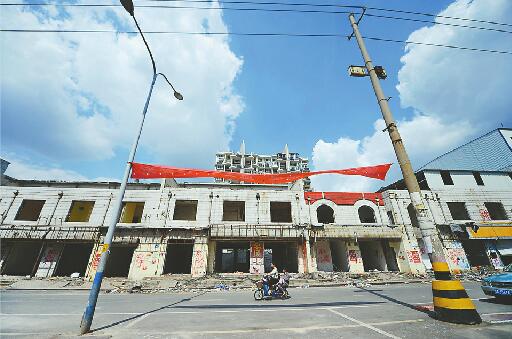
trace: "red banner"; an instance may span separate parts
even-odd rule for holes
[[[280,174],[254,174],[209,170],[205,170],[181,168],[157,165],[152,165],[137,163],[132,163],[132,170],[131,177],[135,179],[175,178],[198,178],[211,177],[248,183],[269,184],[284,184],[315,175],[324,174],[358,175],[377,179],[384,180],[391,164],[386,164],[374,166],[354,168],[338,170],[328,170],[308,172],[278,173]]]

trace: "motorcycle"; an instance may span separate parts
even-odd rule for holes
[[[257,288],[254,293],[254,299],[258,301],[264,299],[271,300],[269,299],[279,298],[284,300],[290,298],[290,296],[286,288],[282,289],[278,287],[278,284],[274,284],[272,288],[269,287],[268,279],[264,278],[255,284]]]

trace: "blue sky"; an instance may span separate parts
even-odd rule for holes
[[[348,64],[363,64],[355,40],[327,37],[182,36],[181,35],[147,35],[159,69],[166,73],[186,98],[183,102],[173,101],[164,82],[157,83],[137,156],[138,161],[188,167],[209,168],[213,166],[215,152],[227,149],[237,150],[243,138],[249,152],[276,153],[288,142],[290,149],[310,158],[312,170],[361,166],[395,161],[386,135],[381,132],[380,114],[369,80],[364,78],[350,78],[347,74]],[[18,178],[40,178],[66,180],[103,180],[120,178],[150,81],[151,67],[140,38],[134,35],[42,33],[2,33],[2,156],[13,163],[7,173]],[[506,88],[506,74],[512,72],[512,56],[417,46],[406,49],[404,44],[366,41],[374,63],[385,67],[389,76],[382,84],[411,156],[415,168],[432,158],[500,125],[512,127],[511,99]],[[237,11],[135,8],[143,30],[234,32],[325,33],[349,34],[350,28],[346,14],[245,12]],[[365,17],[359,26],[364,35],[401,40],[410,40],[503,50],[510,50],[512,34]],[[129,17],[121,8],[93,8],[16,7],[2,9],[2,28],[135,29]],[[512,23],[512,4],[508,1],[405,1],[350,1],[345,4],[382,7]],[[368,179],[327,176],[312,181],[315,187],[322,190],[375,190],[383,183]],[[396,165],[388,181],[399,178]],[[489,72],[489,64],[501,71]],[[134,1],[139,4],[155,4],[150,2]],[[327,0],[321,3],[340,3]]]

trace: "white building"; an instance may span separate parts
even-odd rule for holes
[[[269,174],[295,172],[305,172],[309,171],[309,162],[307,158],[300,157],[298,153],[290,153],[286,144],[283,151],[274,155],[265,155],[250,153],[246,152],[245,142],[242,141],[239,152],[218,152],[216,155],[215,169],[221,171],[255,174]],[[305,178],[304,185],[307,191],[310,187],[310,180]],[[216,182],[225,182],[225,179],[216,179]]]

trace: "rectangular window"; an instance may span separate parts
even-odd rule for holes
[[[454,220],[470,220],[469,214],[468,213],[464,202],[447,202],[448,207],[452,218]]]
[[[245,221],[245,202],[243,201],[224,201],[223,204],[223,221]]]
[[[504,208],[502,203],[496,202],[485,202],[484,204],[486,208],[489,213],[489,216],[491,220],[507,220],[507,216]]]
[[[479,172],[473,172],[473,175],[475,180],[477,184],[477,185],[482,186],[484,186],[484,183],[481,176]]]
[[[68,215],[65,222],[88,222],[94,206],[95,202],[93,201],[83,201],[73,200]]]
[[[123,202],[121,217],[119,222],[124,223],[140,223],[142,218],[144,206],[144,202]]]
[[[197,208],[198,200],[176,200],[173,217],[173,220],[183,220],[194,221],[196,220]]]
[[[289,202],[270,202],[270,208],[271,222],[281,222],[285,223],[292,222],[291,213],[291,203]]]
[[[38,221],[40,214],[46,200],[26,200],[24,199],[21,204],[20,208],[18,210],[15,220],[28,221]]]
[[[451,176],[449,171],[440,171],[440,173],[442,180],[445,186],[446,185],[452,185],[454,184]]]
[[[387,214],[390,225],[395,225],[395,223],[394,216],[392,211],[387,211]]]

